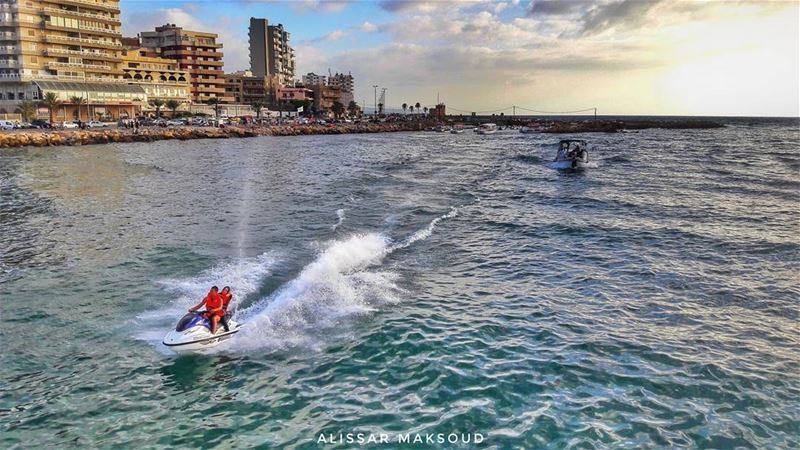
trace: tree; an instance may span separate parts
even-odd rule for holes
[[[421,106],[419,102],[416,102],[414,106],[417,111],[419,111],[421,108]]]
[[[176,112],[177,110],[180,106],[180,102],[174,99],[170,99],[165,102],[164,106],[166,106],[171,112],[171,117],[174,118],[176,117]]]
[[[408,104],[407,103],[403,103],[401,106],[402,109],[404,113],[405,114],[408,107]]]
[[[262,102],[260,101],[255,101],[250,105],[256,113],[256,118],[260,118],[261,114],[261,112],[264,106]]]
[[[19,103],[17,107],[17,112],[19,112],[22,117],[23,121],[27,122],[31,122],[36,117],[37,113],[37,106],[35,102],[26,100]]]
[[[382,103],[378,103],[378,114],[382,115],[383,114],[383,110],[384,104]]]
[[[345,109],[343,104],[337,101],[335,101],[332,106],[332,110],[334,114],[337,119],[340,118],[343,113]]]
[[[352,100],[348,103],[347,109],[348,111],[351,116],[355,116],[358,112],[359,108],[356,102]]]
[[[410,112],[413,116],[414,109],[414,106],[413,105],[409,107],[410,111]]]
[[[58,99],[58,95],[53,92],[46,92],[40,104],[48,109],[49,112],[49,116],[51,127],[54,123],[54,110],[60,106],[62,102]]]
[[[206,100],[205,103],[214,107],[215,115],[216,119],[219,120],[220,112],[220,107],[221,101],[219,97],[211,97]]]
[[[150,103],[156,110],[156,118],[160,118],[160,109],[165,105],[165,101],[161,99],[156,98],[156,99],[151,100]]]
[[[76,109],[77,119],[80,120],[80,115],[81,105],[87,103],[85,99],[81,96],[71,96],[69,100],[71,100],[69,101],[75,105],[76,105]],[[89,117],[89,112],[87,106],[87,117]]]
[[[423,110],[425,116],[427,116],[428,112],[428,107],[424,107]]]

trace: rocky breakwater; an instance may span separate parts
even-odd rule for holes
[[[369,123],[326,125],[241,126],[228,126],[220,128],[206,127],[187,127],[143,128],[136,133],[129,129],[108,128],[87,130],[62,130],[58,131],[34,130],[0,132],[0,148],[34,146],[38,147],[49,146],[70,146],[111,143],[138,142],[148,142],[162,140],[174,140],[240,138],[262,136],[291,136],[323,134],[375,133],[384,132],[417,131],[424,129],[424,124],[415,122],[403,122],[401,123]]]
[[[674,129],[707,129],[724,127],[724,125],[712,121],[697,119],[691,119],[669,120],[666,119],[662,120],[598,120],[576,121],[556,121],[541,131],[547,133],[569,133],[592,132],[616,132],[624,130],[638,130],[651,128]]]

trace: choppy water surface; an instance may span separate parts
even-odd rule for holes
[[[546,167],[560,137],[505,132],[492,136],[421,133],[167,142],[47,149],[0,150],[0,271],[4,348],[0,370],[0,447],[289,447],[314,448],[319,433],[483,433],[483,448],[800,448],[800,279],[800,133],[797,121],[730,120],[724,129],[587,135],[596,166],[581,174],[560,174]],[[159,340],[211,284],[232,285],[244,331],[214,355],[176,357]]]

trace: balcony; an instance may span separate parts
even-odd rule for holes
[[[121,25],[120,19],[105,15],[85,12],[81,11],[64,9],[52,8],[43,8],[43,11],[48,14],[65,15],[87,18],[98,20],[112,24]]]
[[[17,40],[18,36],[18,34],[14,32],[0,32],[0,41],[5,40]]]
[[[75,55],[90,58],[109,60],[116,61],[120,61],[121,57],[115,55],[110,53],[91,52],[89,51],[72,50],[57,48],[46,48],[44,51],[45,55],[49,56],[54,55]]]
[[[121,37],[121,32],[117,30],[97,27],[86,26],[80,25],[76,26],[64,25],[56,25],[50,22],[44,22],[46,29],[51,30],[86,33],[93,34],[101,34],[116,37]]]
[[[60,3],[71,5],[89,7],[87,8],[119,13],[120,9],[118,5],[114,5],[91,0],[59,0]]]
[[[17,54],[19,50],[20,49],[16,46],[0,46],[0,54]]]
[[[100,65],[79,63],[61,62],[47,62],[46,65],[50,67],[59,68],[77,68],[85,70],[111,70],[112,67],[108,65]]]
[[[62,42],[73,43],[81,45],[101,47],[112,48],[120,48],[122,47],[121,43],[116,43],[116,42],[93,39],[74,37],[69,36],[51,35],[49,34],[45,36],[45,42]]]
[[[7,68],[15,68],[19,67],[19,62],[14,60],[0,60],[0,67]]]

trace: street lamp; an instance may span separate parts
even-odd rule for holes
[[[373,85],[374,91],[374,114],[376,118],[377,116],[377,89],[378,85]]]

